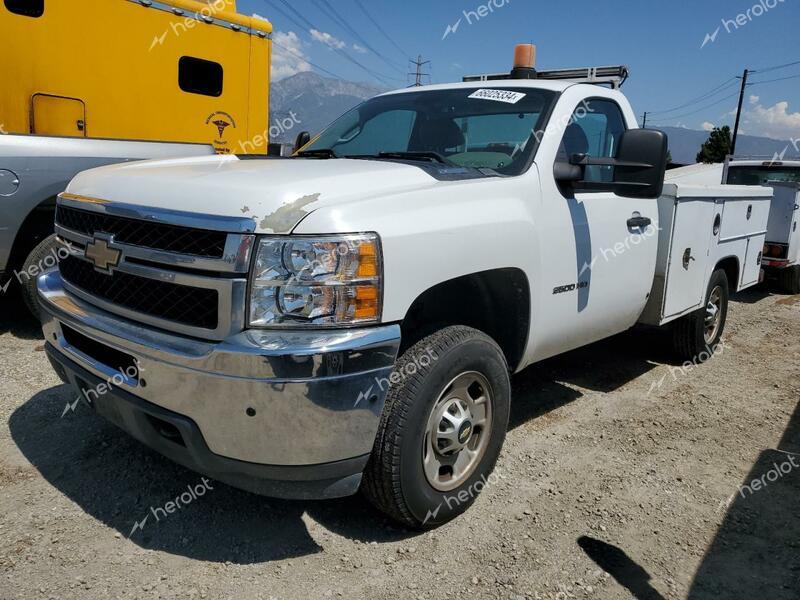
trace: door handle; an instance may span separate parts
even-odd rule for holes
[[[627,220],[627,224],[628,228],[633,229],[643,229],[647,227],[652,224],[652,220],[649,218],[640,216],[636,216]]]

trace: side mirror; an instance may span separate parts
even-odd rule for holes
[[[582,180],[584,175],[584,169],[581,167],[570,162],[556,161],[554,168],[554,174],[555,180],[559,183],[574,183]]]
[[[617,187],[616,192],[619,196],[635,198],[657,198],[662,194],[667,164],[668,148],[668,139],[665,133],[657,130],[647,129],[633,129],[625,132],[621,138],[617,155],[617,164],[615,168],[614,182]]]
[[[294,144],[293,153],[295,153],[310,142],[311,136],[308,131],[302,131],[297,136]]]
[[[639,198],[658,198],[662,193],[667,164],[668,146],[667,135],[661,131],[649,129],[632,129],[623,133],[620,139],[616,158],[597,158],[582,154],[573,154],[568,162],[555,162],[554,175],[557,182],[569,184],[584,191],[612,191],[622,197]],[[586,181],[586,166],[598,166],[613,167],[614,172],[613,182]]]

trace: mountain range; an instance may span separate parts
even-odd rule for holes
[[[299,132],[305,130],[314,135],[347,111],[363,101],[387,90],[376,86],[324,77],[312,72],[303,72],[272,83],[271,90],[271,122],[280,126],[273,128],[273,141],[289,143],[293,141]],[[693,164],[701,145],[708,138],[709,132],[675,127],[659,127],[668,134],[673,162],[681,164]],[[739,135],[737,154],[772,157],[776,154],[781,155],[788,147],[787,157],[798,154],[789,141],[746,135]]]

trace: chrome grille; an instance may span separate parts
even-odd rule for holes
[[[190,228],[144,221],[72,208],[59,205],[56,212],[56,223],[67,229],[90,236],[98,232],[102,232],[113,235],[117,242],[171,252],[214,258],[223,258],[227,236],[224,232],[199,230]]]
[[[152,280],[122,272],[116,272],[109,275],[98,271],[88,262],[76,257],[69,257],[60,262],[59,269],[63,280],[75,286],[85,292],[108,302],[145,314],[195,327],[212,330],[218,327],[219,298],[216,290],[179,285],[162,281]]]
[[[244,329],[247,275],[255,238],[252,232],[256,226],[252,219],[209,216],[93,200],[62,193],[57,203],[56,230],[60,240],[70,248],[71,255],[59,263],[60,273],[66,289],[73,295],[102,309],[145,324],[187,335],[209,339],[222,339]],[[96,255],[85,253],[99,240],[120,253],[118,264],[98,268]]]

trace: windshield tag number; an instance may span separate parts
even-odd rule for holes
[[[526,94],[507,90],[481,89],[471,94],[468,98],[481,99],[506,103],[511,104],[515,104],[517,103],[526,96]]]

